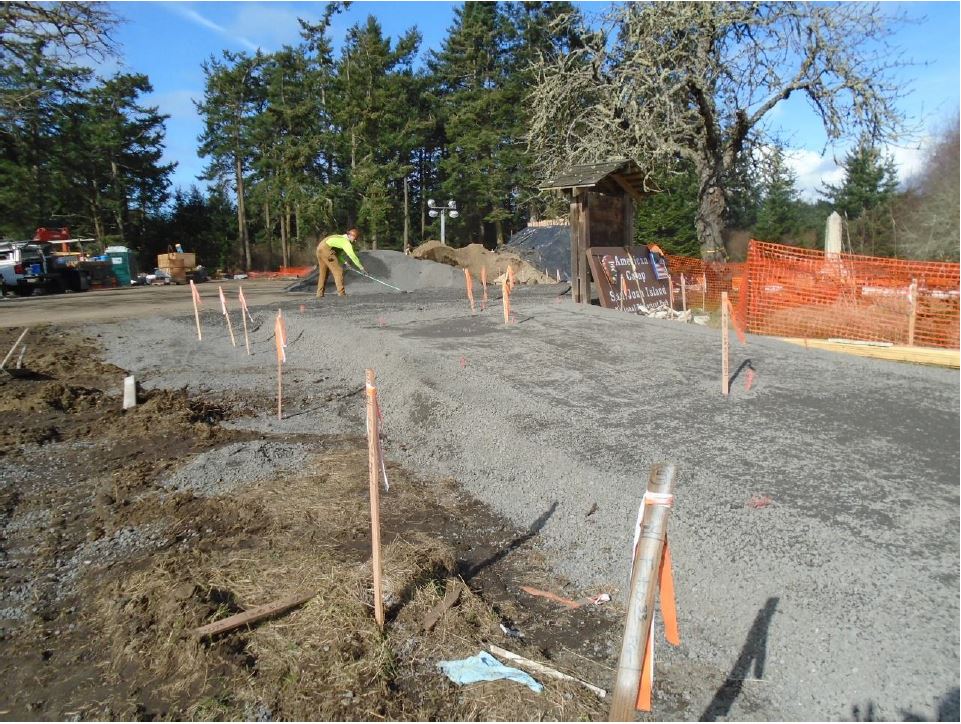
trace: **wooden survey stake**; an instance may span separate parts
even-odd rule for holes
[[[277,360],[277,410],[278,420],[282,420],[282,369],[283,365],[286,361],[285,349],[287,345],[286,325],[281,311],[279,308],[275,322],[275,344]]]
[[[472,277],[469,269],[465,268],[464,270],[467,293],[472,313],[476,311],[472,285]]]
[[[381,550],[379,504],[379,475],[381,470],[380,457],[378,404],[374,370],[366,369],[367,414],[370,502],[372,554],[373,592],[375,620],[382,631],[385,623],[381,575]]]
[[[247,354],[251,355],[248,331],[247,320],[249,312],[243,292],[240,286],[238,297],[241,308],[246,350]]]
[[[639,527],[633,551],[633,566],[623,641],[617,668],[609,721],[633,721],[642,688],[642,675],[651,673],[644,671],[649,648],[655,596],[657,592],[665,553],[667,524],[673,499],[673,482],[675,470],[673,464],[658,464],[652,468],[646,491],[642,499]],[[662,591],[662,612],[664,608],[666,590]]]
[[[193,280],[189,281],[191,290],[194,309],[197,332],[199,341],[202,341],[202,336],[199,315],[199,308],[202,304],[199,293]]]
[[[222,312],[225,318],[228,328],[232,346],[237,347],[231,321],[227,310],[225,297],[222,286],[218,286],[219,296],[222,307]]]
[[[502,298],[504,318],[504,324],[510,324],[510,286],[506,277],[502,282]]]
[[[909,303],[910,307],[909,311],[908,332],[908,346],[914,346],[916,324],[918,304],[918,289],[917,280],[913,279],[909,288]]]
[[[682,311],[687,311],[686,286],[686,282],[685,275],[682,273],[680,277],[681,290],[682,306]]]
[[[481,270],[481,282],[483,290],[483,293],[481,309],[485,310],[488,303],[487,276],[486,265]]]
[[[721,292],[721,340],[722,362],[722,382],[721,387],[723,396],[728,396],[729,392],[729,309],[727,292]]]

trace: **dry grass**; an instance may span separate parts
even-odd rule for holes
[[[436,661],[475,655],[498,631],[499,618],[480,597],[468,589],[428,634],[421,629],[424,616],[441,600],[454,572],[455,553],[444,541],[415,530],[395,537],[384,549],[384,587],[388,624],[382,633],[373,620],[369,562],[365,548],[368,532],[366,457],[359,449],[326,454],[307,474],[249,491],[233,504],[253,503],[262,506],[267,523],[254,539],[224,538],[212,552],[168,553],[154,559],[150,568],[127,576],[97,593],[96,612],[112,662],[105,673],[108,681],[136,675],[170,706],[169,717],[207,720],[270,718],[301,720],[569,720],[602,718],[605,705],[577,685],[547,680],[540,696],[513,682],[494,682],[458,688],[438,671]],[[193,628],[250,607],[276,600],[300,589],[319,593],[304,605],[277,618],[201,643],[189,634]],[[397,484],[388,497],[390,506],[424,506],[423,491]],[[520,653],[536,659],[539,654],[514,647]]]

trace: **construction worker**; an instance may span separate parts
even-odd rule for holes
[[[318,284],[316,294],[317,299],[324,296],[328,272],[332,273],[339,296],[346,296],[344,285],[342,264],[348,263],[345,255],[359,269],[363,272],[364,268],[355,252],[352,244],[360,238],[360,231],[354,228],[341,235],[330,235],[321,240],[317,247],[316,252],[318,268]]]

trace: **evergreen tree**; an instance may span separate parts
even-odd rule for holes
[[[697,208],[697,179],[692,168],[681,173],[671,174],[656,182],[660,191],[649,195],[635,207],[635,237],[637,242],[643,244],[655,243],[667,253],[682,256],[699,256],[699,245],[695,224]]]
[[[761,175],[762,201],[757,213],[757,222],[753,230],[754,237],[760,240],[782,243],[793,241],[796,237],[799,229],[798,193],[796,187],[796,176],[786,164],[783,151],[780,147],[775,147],[766,154],[763,162]]]
[[[246,204],[246,184],[255,149],[253,120],[263,110],[264,94],[260,74],[264,60],[260,52],[252,57],[246,54],[224,51],[222,60],[212,57],[202,65],[205,78],[204,100],[195,104],[206,126],[199,139],[200,143],[199,154],[210,159],[205,174],[206,180],[215,180],[222,183],[233,181],[237,212],[238,243],[243,254],[244,269],[249,269],[251,264],[251,240],[249,232]]]
[[[851,250],[861,254],[886,255],[893,251],[895,229],[890,211],[897,189],[897,173],[892,157],[886,156],[868,138],[862,138],[855,148],[848,152],[843,163],[845,176],[842,183],[835,185],[826,184],[821,193],[846,221],[847,242]]]

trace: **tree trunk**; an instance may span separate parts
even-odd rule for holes
[[[409,236],[409,228],[410,224],[409,211],[409,201],[408,178],[405,174],[404,181],[404,205],[403,238],[403,247],[404,253],[409,255],[411,251]]]
[[[282,209],[281,208],[280,220],[280,228],[281,250],[282,266],[284,267],[288,266],[288,247],[287,224],[287,218]]]
[[[722,187],[714,182],[715,175],[711,174],[706,179],[702,177],[699,187],[698,200],[698,207],[695,220],[696,231],[701,247],[702,258],[706,261],[722,261],[726,258],[723,239],[724,222],[723,218],[726,205]]]
[[[273,265],[272,228],[270,214],[270,210],[269,199],[265,199],[264,206],[265,227],[268,258],[268,266],[272,269]]]
[[[119,177],[119,170],[118,165],[115,160],[111,160],[111,174],[114,187],[119,196],[118,204],[114,211],[115,222],[117,227],[121,245],[125,245],[126,242],[124,229],[126,221],[126,213],[127,201],[125,188]]]
[[[495,221],[496,237],[496,244],[498,248],[502,247],[505,242],[503,223],[501,220]]]
[[[235,159],[235,175],[237,199],[238,228],[239,240],[243,250],[244,256],[245,271],[249,271],[251,267],[251,253],[246,219],[244,181],[242,173],[242,163],[241,159],[238,155]]]

